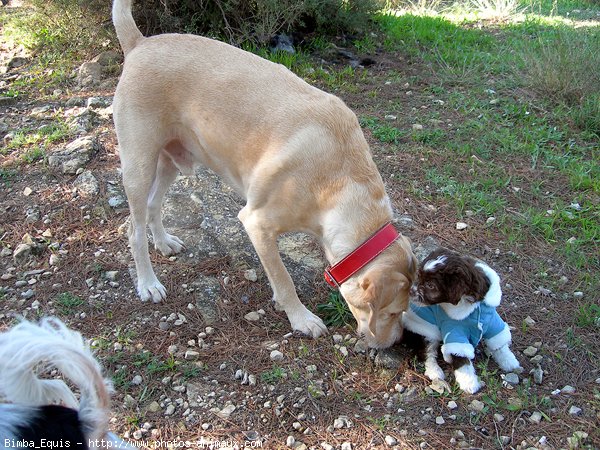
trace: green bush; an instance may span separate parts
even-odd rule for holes
[[[300,32],[304,34],[329,36],[343,34],[355,34],[367,31],[372,15],[384,6],[384,0],[211,0],[207,1],[183,0],[136,0],[134,4],[134,17],[143,34],[150,35],[171,32],[193,33],[217,38],[239,46],[244,43],[264,45],[269,43],[270,38],[279,33]],[[31,49],[60,54],[66,52],[89,56],[116,42],[111,20],[111,0],[29,0],[35,12],[23,18],[17,26],[21,35],[17,38]]]
[[[368,28],[371,16],[384,5],[382,0],[217,0],[202,2],[187,0],[149,0],[142,5],[139,1],[135,6],[136,21],[146,35],[167,32],[188,32],[220,38],[237,45],[250,42],[261,45],[267,44],[271,37],[279,33],[296,31],[321,35],[330,35],[342,33],[351,34],[363,32]]]

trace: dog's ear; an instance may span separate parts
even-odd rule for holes
[[[361,282],[360,285],[364,292],[364,300],[367,304],[369,308],[368,328],[372,335],[376,336],[377,327],[378,305],[377,298],[378,292],[377,283],[373,282],[370,278],[365,277]]]
[[[481,293],[485,293],[487,289],[484,279],[470,262],[461,258],[455,263],[448,265],[450,275],[452,281],[449,283],[448,296],[450,303],[457,304],[463,298],[474,302],[482,299]]]

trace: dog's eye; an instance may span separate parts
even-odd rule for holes
[[[425,284],[425,288],[429,290],[433,290],[436,289],[436,284],[432,282],[426,282]]]

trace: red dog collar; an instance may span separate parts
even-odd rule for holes
[[[330,286],[339,288],[345,281],[380,254],[394,242],[398,238],[399,234],[392,224],[388,222],[352,252],[345,257],[333,266],[328,266],[324,273],[324,278]]]

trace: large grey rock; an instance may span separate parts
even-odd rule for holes
[[[163,208],[164,223],[168,232],[177,236],[186,244],[186,254],[194,254],[192,259],[198,262],[215,257],[229,256],[234,270],[243,272],[254,267],[259,272],[261,265],[257,255],[237,215],[246,202],[209,169],[200,168],[196,173],[196,177],[178,177],[166,197]],[[311,298],[314,294],[314,281],[318,279],[326,262],[319,247],[312,238],[302,234],[286,234],[280,238],[279,242],[282,258],[293,279],[301,299]],[[195,280],[188,280],[187,284],[195,287],[196,305],[207,324],[213,322],[217,317],[216,305],[218,297],[221,293],[221,279],[199,273]],[[266,283],[266,277],[260,277],[257,282]]]
[[[79,68],[77,76],[77,82],[79,86],[84,87],[90,87],[98,84],[102,81],[103,75],[103,67],[100,63],[91,61],[83,63]]]
[[[440,243],[434,236],[429,236],[417,245],[413,245],[413,251],[418,260],[421,261],[425,259],[431,252],[440,247]]]
[[[100,149],[101,145],[96,137],[89,136],[85,136],[75,140],[59,151],[54,153],[48,157],[48,163],[51,168],[58,169],[67,174],[75,174],[79,168],[83,168]]]

